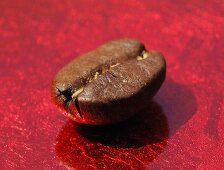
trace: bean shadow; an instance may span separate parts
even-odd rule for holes
[[[169,131],[167,119],[163,112],[161,106],[157,103],[153,101],[149,101],[148,105],[146,108],[129,119],[121,123],[110,125],[102,125],[98,126],[90,125],[76,125],[76,128],[79,134],[91,141],[100,143],[104,145],[118,148],[141,147],[146,145],[163,141],[169,137]]]
[[[196,99],[194,95],[191,90],[185,85],[180,84],[175,82],[171,79],[167,78],[160,90],[155,97],[154,100],[160,103],[167,118],[169,126],[170,136],[172,135],[194,115],[197,109]]]
[[[73,167],[77,169],[97,169],[106,168],[113,169],[116,167],[130,169],[135,167],[139,169],[145,168],[149,163],[158,157],[167,145],[168,138],[172,135],[193,116],[196,110],[196,103],[194,95],[188,87],[176,83],[170,79],[167,79],[154,101],[149,101],[145,109],[126,121],[118,124],[100,126],[84,125],[77,124],[69,120],[62,129],[57,137],[55,147],[56,153],[59,158],[66,166]],[[127,164],[123,162],[128,162],[128,166]]]

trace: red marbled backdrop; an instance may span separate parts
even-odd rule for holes
[[[81,169],[181,169],[222,169],[224,165],[224,78],[224,4],[222,0],[198,1],[148,1],[126,0],[122,2],[118,0],[92,0],[74,1],[70,0],[58,1],[0,0],[0,144],[0,169],[64,169],[68,168]],[[63,117],[53,104],[50,97],[50,87],[52,78],[61,67],[79,54],[86,52],[109,40],[123,37],[130,37],[135,38],[145,43],[147,48],[162,51],[167,61],[167,79],[153,102],[149,102],[146,110],[137,116],[122,124],[112,126],[100,127],[82,126],[74,124]]]

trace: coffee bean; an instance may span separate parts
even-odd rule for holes
[[[164,58],[159,52],[153,51],[147,51],[142,43],[132,39],[122,39],[120,40],[111,41],[99,47],[95,50],[82,55],[76,58],[62,68],[55,77],[52,84],[52,97],[57,106],[61,109],[66,116],[77,122],[87,124],[105,124],[116,123],[127,119],[142,109],[147,103],[157,92],[165,79],[166,66]]]

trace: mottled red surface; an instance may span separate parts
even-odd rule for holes
[[[176,169],[183,168],[194,169],[221,169],[224,165],[224,81],[223,77],[224,69],[224,4],[222,0],[200,1],[165,1],[161,2],[131,0],[122,2],[118,0],[114,1],[37,1],[12,1],[0,0],[0,107],[0,169],[63,169],[74,167],[74,169],[144,169]],[[50,98],[50,87],[52,78],[63,65],[79,54],[86,52],[109,40],[124,37],[136,38],[145,43],[147,48],[161,51],[167,59],[167,78],[159,93],[140,115],[122,124],[112,126],[100,127],[82,126],[74,124],[63,117],[53,104]]]

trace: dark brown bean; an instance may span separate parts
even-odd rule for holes
[[[147,100],[151,99],[156,93],[162,84],[165,78],[166,66],[164,58],[159,52],[153,51],[147,51],[142,43],[132,39],[123,39],[109,42],[101,46],[95,50],[77,57],[59,71],[55,77],[52,84],[52,96],[57,106],[62,109],[65,115],[77,122],[88,124],[107,124],[119,122],[125,120],[143,108]]]

